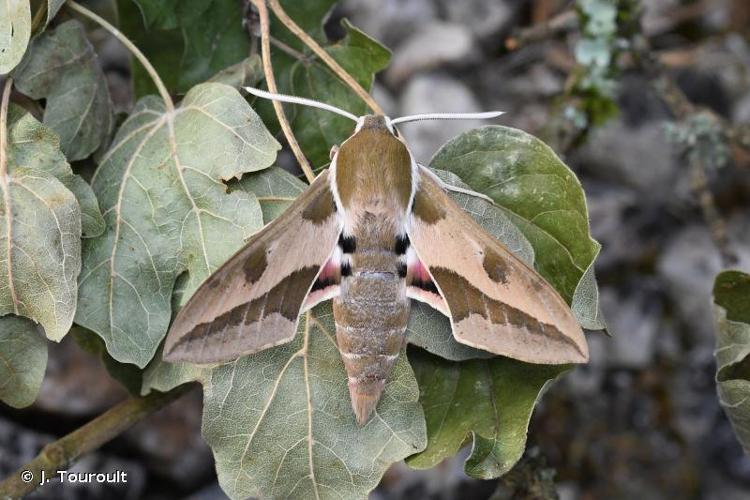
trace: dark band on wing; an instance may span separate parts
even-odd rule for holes
[[[216,317],[212,322],[199,324],[189,332],[176,341],[172,348],[174,350],[183,345],[194,341],[204,342],[206,338],[219,334],[227,328],[238,327],[243,329],[274,313],[278,314],[295,324],[304,300],[308,293],[308,289],[318,273],[319,268],[308,266],[295,271],[283,279],[265,294],[251,301],[237,306]]]
[[[448,306],[454,323],[458,323],[473,314],[477,314],[494,324],[501,325],[507,325],[519,328],[525,328],[529,333],[541,335],[552,340],[573,346],[578,353],[584,355],[579,345],[570,338],[566,336],[554,325],[540,322],[532,316],[521,310],[487,296],[474,286],[467,280],[453,271],[442,267],[431,267],[430,271],[434,279],[439,284],[444,298]]]

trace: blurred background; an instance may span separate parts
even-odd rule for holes
[[[555,490],[561,499],[692,499],[729,500],[750,498],[750,459],[744,454],[716,400],[711,291],[714,277],[724,267],[750,269],[750,3],[746,0],[618,0],[613,2],[548,0],[344,0],[333,11],[326,27],[330,38],[343,36],[338,20],[345,17],[394,51],[390,67],[378,77],[373,95],[391,116],[433,111],[469,112],[496,109],[507,111],[499,123],[523,129],[546,140],[578,175],[586,191],[593,235],[603,246],[596,268],[603,308],[612,338],[597,332],[590,334],[591,363],[567,376],[546,393],[531,422],[527,454],[515,470],[499,481],[476,481],[463,475],[464,453],[430,471],[414,471],[399,463],[389,470],[372,499],[410,499],[554,498]],[[128,487],[108,490],[106,485],[56,486],[36,491],[33,498],[225,498],[216,482],[211,453],[200,437],[201,393],[196,390],[79,462],[75,470],[127,470]],[[125,390],[107,375],[98,356],[82,351],[70,335],[59,345],[51,343],[49,364],[40,396],[33,407],[18,412],[0,404],[0,477],[32,458],[43,444],[74,429],[127,396]],[[426,162],[447,139],[481,122],[426,122],[404,125],[402,130],[418,159]],[[103,38],[98,51],[119,111],[132,107],[127,53],[114,42]],[[609,22],[609,8],[617,9],[616,23]]]

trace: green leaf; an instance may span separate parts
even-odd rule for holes
[[[245,59],[249,53],[250,39],[243,27],[242,1],[230,0],[127,0],[119,3],[122,29],[146,55],[171,91],[183,94],[192,86],[205,81],[218,72]],[[154,92],[153,83],[140,65],[134,65],[134,79],[137,96]]]
[[[304,1],[294,0],[280,0],[280,3],[288,16],[292,18],[297,25],[320,44],[324,44],[328,41],[324,31],[324,23],[338,0],[308,0]],[[298,50],[303,50],[304,44],[280,22],[271,22],[271,36]]]
[[[19,91],[34,99],[46,99],[43,122],[58,134],[63,152],[70,161],[84,159],[99,148],[110,136],[114,123],[112,105],[105,77],[99,65],[97,56],[87,38],[82,25],[77,21],[71,20],[50,31],[46,31],[34,39],[24,60],[14,72],[15,85]]]
[[[296,338],[291,342],[212,369],[192,372],[204,386],[203,436],[213,450],[221,488],[232,498],[366,498],[390,465],[423,448],[425,444],[424,416],[418,401],[418,387],[405,355],[401,356],[387,385],[376,412],[368,423],[361,427],[357,426],[350,404],[346,374],[336,345],[331,306],[327,303],[302,317]],[[150,380],[152,387],[169,387],[175,380],[175,371]]]
[[[451,171],[456,174],[473,189],[490,197],[501,207],[505,209],[512,222],[519,228],[534,248],[536,257],[535,266],[542,276],[553,285],[567,302],[574,305],[573,311],[583,328],[602,329],[605,325],[599,310],[598,295],[592,266],[601,246],[590,236],[587,207],[583,190],[575,175],[548,146],[534,136],[513,128],[497,126],[488,126],[464,133],[445,144],[432,159],[430,167]]]
[[[238,183],[231,185],[232,189],[237,189],[254,194],[262,208],[264,225],[278,216],[307,188],[306,184],[293,175],[278,167],[273,167],[252,175],[244,176]]]
[[[483,479],[495,478],[507,472],[521,457],[525,448],[527,430],[532,411],[543,388],[569,367],[565,366],[535,365],[501,357],[489,359],[454,362],[414,349],[408,353],[420,386],[420,399],[424,408],[427,423],[428,445],[424,451],[409,458],[407,462],[412,468],[423,469],[434,467],[446,458],[455,455],[469,437],[473,440],[472,452],[465,464],[465,472],[472,477]]]
[[[10,111],[10,120],[17,123],[16,135],[10,138],[16,163],[20,166],[49,173],[55,176],[68,189],[74,194],[80,207],[82,236],[86,238],[101,235],[105,227],[104,221],[97,200],[91,187],[79,176],[74,174],[61,150],[59,138],[55,132],[40,123],[28,113],[17,107],[12,105]]]
[[[0,3],[0,74],[4,75],[10,72],[22,59],[30,39],[31,31],[31,13],[29,0],[7,0]]]
[[[44,375],[47,362],[47,347],[44,335],[33,322],[23,318],[12,316],[0,317],[0,401],[16,408],[26,407],[33,403],[39,391]]]
[[[81,210],[74,194],[66,187],[75,177],[58,148],[57,138],[31,116],[15,106],[11,106],[7,117],[8,137],[7,151],[0,155],[0,273],[0,316],[10,313],[32,319],[42,325],[48,338],[58,341],[70,330],[76,306],[77,280],[81,267]]]
[[[280,146],[267,131],[258,117],[236,90],[223,84],[209,83],[193,87],[176,110],[169,112],[156,97],[144,98],[121,127],[91,182],[106,216],[107,229],[101,237],[84,241],[83,270],[80,282],[80,304],[75,321],[100,335],[106,343],[108,352],[117,360],[143,367],[150,361],[167,330],[171,314],[171,296],[178,276],[187,270],[186,295],[240,247],[246,237],[262,227],[262,216],[258,200],[246,192],[227,193],[227,187],[222,181],[270,166]]]
[[[316,58],[311,62],[296,61],[292,64],[289,73],[289,81],[281,78],[279,82],[280,92],[314,99],[330,104],[359,115],[368,113],[368,109],[364,102],[323,63]],[[353,133],[354,124],[351,120],[330,112],[303,106],[296,106],[296,113],[290,121],[297,138],[306,156],[313,166],[320,167],[328,163],[331,145],[340,144]],[[343,25],[347,32],[346,38],[337,43],[324,48],[327,52],[366,89],[370,89],[375,74],[387,66],[391,53],[376,41],[344,20]]]
[[[750,275],[739,271],[724,271],[717,276],[713,289],[717,344],[715,354],[717,365],[716,378],[719,400],[734,429],[736,435],[746,452],[750,453]]]

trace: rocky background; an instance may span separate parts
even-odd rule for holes
[[[726,500],[750,498],[750,458],[743,454],[716,400],[710,291],[715,275],[726,266],[750,269],[750,154],[730,148],[728,161],[704,172],[719,219],[706,219],[687,156],[673,136],[675,111],[653,85],[654,76],[626,63],[617,78],[615,117],[571,134],[565,114],[572,76],[578,64],[574,54],[577,32],[563,30],[526,43],[523,28],[544,25],[570,9],[571,1],[549,0],[346,0],[333,11],[327,32],[336,38],[339,18],[346,17],[394,51],[391,65],[378,79],[374,94],[391,116],[431,111],[466,112],[499,109],[508,112],[499,122],[544,137],[579,175],[587,193],[593,235],[603,246],[596,270],[611,338],[597,332],[589,335],[592,362],[555,384],[537,408],[530,429],[528,457],[502,481],[476,481],[462,474],[462,455],[430,471],[416,472],[402,464],[392,467],[372,497],[376,499],[423,498],[554,498],[555,490],[561,499],[653,499],[672,498]],[[750,5],[744,0],[644,0],[641,27],[664,77],[675,83],[693,105],[705,107],[730,126],[750,122]],[[128,470],[127,487],[53,486],[36,490],[34,498],[225,498],[215,481],[211,453],[200,437],[200,395],[198,389],[79,462],[74,470]],[[97,356],[83,352],[69,335],[60,345],[50,344],[50,361],[41,394],[34,406],[19,413],[0,405],[0,477],[32,457],[44,442],[74,429],[127,395],[107,374]],[[402,130],[419,160],[427,161],[440,145],[460,132],[483,124],[478,122],[428,122],[404,125]],[[132,104],[127,55],[114,43],[103,39],[99,51],[117,105],[124,110]]]

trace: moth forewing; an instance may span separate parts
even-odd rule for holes
[[[177,315],[169,331],[165,345],[164,358],[168,361],[186,361],[196,363],[213,363],[227,361],[290,341],[295,336],[299,313],[306,306],[305,302],[321,271],[334,250],[340,230],[340,224],[331,193],[327,171],[322,173],[290,206],[285,212],[249,239],[245,246],[205,280]],[[333,295],[330,290],[324,290],[326,298]]]
[[[424,167],[420,167],[419,184],[408,232],[420,263],[426,268],[439,296],[444,300],[455,339],[467,345],[528,362],[546,364],[582,363],[588,361],[588,348],[581,328],[565,301],[538,273],[512,254],[507,248],[485,231],[448,196]]]

